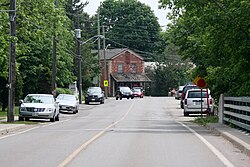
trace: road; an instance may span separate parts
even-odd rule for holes
[[[249,166],[250,162],[250,158],[243,154],[229,142],[220,136],[213,134],[205,128],[190,122],[196,116],[183,117],[182,111],[179,107],[179,101],[174,99],[174,97],[144,97],[144,98],[116,100],[110,97],[103,105],[95,104],[87,105],[83,104],[78,114],[61,114],[60,121],[53,123],[47,121],[39,121],[41,124],[22,132],[17,132],[7,136],[0,137],[0,151],[1,167],[27,167],[31,166],[40,167],[112,167],[188,167],[209,167],[213,166],[220,167],[228,166],[243,167]]]

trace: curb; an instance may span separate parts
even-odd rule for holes
[[[4,126],[1,130],[0,128],[0,135],[5,135],[15,131],[17,131],[25,128],[28,127],[23,124],[18,124],[20,125],[10,125],[8,126],[7,124],[5,128]]]
[[[218,134],[230,142],[235,146],[243,153],[250,157],[250,141],[247,143],[236,136],[239,135],[246,138],[249,137],[240,132],[235,129],[229,128],[231,127],[226,127],[226,125],[218,125],[223,127],[221,128],[217,128],[216,125],[208,124],[205,126],[210,130]],[[233,135],[230,133],[233,133],[237,135]],[[228,129],[230,130],[225,130]]]

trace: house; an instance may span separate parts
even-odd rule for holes
[[[108,89],[107,91],[109,96],[114,96],[116,90],[118,86],[127,86],[131,88],[135,86],[141,86],[145,89],[147,85],[151,83],[151,81],[146,75],[144,69],[144,61],[142,57],[136,53],[129,49],[106,49],[105,51],[106,63],[107,77],[106,77],[108,81]],[[104,91],[104,57],[103,50],[101,50],[100,53],[100,60],[102,67],[101,84],[102,85],[100,85]]]

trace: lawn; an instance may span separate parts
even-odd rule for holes
[[[1,111],[0,109],[0,118],[4,117],[5,119],[7,116],[7,110],[5,111]],[[15,107],[15,110],[14,115],[17,116],[18,116],[18,113],[19,107]]]

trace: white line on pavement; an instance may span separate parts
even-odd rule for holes
[[[224,155],[211,144],[204,138],[195,131],[186,125],[182,123],[177,121],[180,124],[191,132],[197,137],[212,151],[222,162],[225,166],[230,167],[234,167],[234,166]]]
[[[120,122],[124,119],[125,119],[125,118],[131,110],[134,104],[134,100],[133,102],[126,113],[125,113],[121,119],[111,124],[98,133],[86,142],[84,143],[78,148],[73,152],[62,162],[57,166],[60,167],[64,167],[68,164],[83,150],[93,142],[100,137],[106,132],[109,131],[110,128],[114,126]]]

